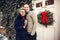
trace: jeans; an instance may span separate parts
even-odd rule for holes
[[[36,40],[37,35],[36,32],[34,36],[32,36],[29,34],[28,33],[29,40]]]

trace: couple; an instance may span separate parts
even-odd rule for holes
[[[30,8],[28,4],[24,4],[23,8],[19,10],[19,15],[15,18],[14,22],[14,26],[16,31],[16,40],[36,40],[36,34],[37,22],[37,18],[31,10],[30,12]]]

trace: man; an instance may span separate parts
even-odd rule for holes
[[[26,15],[27,22],[28,26],[27,24],[27,29],[29,40],[36,40],[36,34],[37,22],[37,18],[31,10],[30,12],[30,7],[27,3],[26,5],[25,3],[24,8],[26,12],[27,16]]]

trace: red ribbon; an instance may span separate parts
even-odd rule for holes
[[[48,12],[42,12],[42,21],[43,25],[44,23],[48,24],[48,16],[47,18]]]

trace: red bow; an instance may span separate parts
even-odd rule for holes
[[[47,18],[48,12],[42,12],[42,21],[43,25],[44,23],[48,24],[48,16]]]

